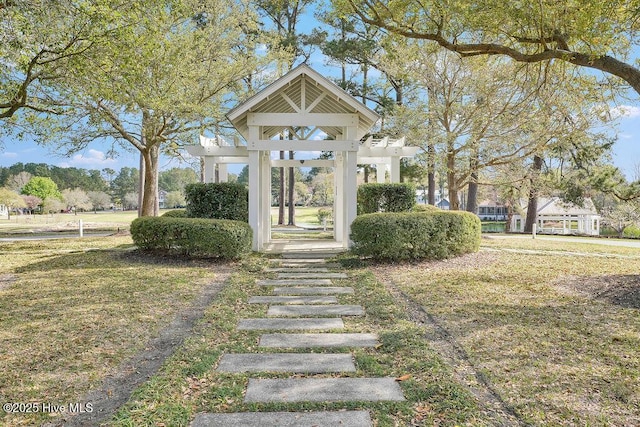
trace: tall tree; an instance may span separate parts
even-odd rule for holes
[[[94,2],[62,0],[44,4],[38,1],[24,0],[22,1],[4,1],[0,3],[0,55],[3,59],[0,63],[0,117],[6,126],[12,124],[17,113],[22,112],[29,114],[30,120],[38,120],[43,126],[42,113],[60,113],[64,111],[59,94],[50,83],[65,79],[68,72],[78,66],[83,60],[82,56],[95,45],[105,41],[109,38],[114,27],[110,22],[109,14],[104,15],[101,7],[104,2],[99,0]]]
[[[255,46],[258,42],[257,21],[242,3],[219,0],[179,0],[149,1],[142,0],[122,5],[108,5],[110,13],[118,17],[118,29],[111,42],[85,53],[92,63],[91,67],[81,68],[70,74],[65,87],[57,87],[74,100],[73,105],[76,115],[70,116],[66,127],[60,130],[65,133],[64,146],[73,151],[84,147],[95,139],[110,138],[116,143],[133,148],[140,153],[143,168],[141,215],[156,215],[158,211],[158,185],[159,157],[161,153],[175,153],[181,145],[193,141],[202,129],[217,124],[221,118],[220,107],[237,82],[257,69],[256,58],[237,46]]]
[[[640,6],[637,1],[619,0],[596,2],[589,0],[578,0],[570,2],[541,1],[537,2],[506,2],[499,0],[487,0],[479,2],[440,0],[410,0],[399,2],[384,0],[333,0],[334,4],[341,10],[355,15],[364,21],[405,37],[432,41],[443,47],[464,57],[483,55],[503,55],[520,62],[531,63],[556,60],[570,63],[576,66],[599,70],[619,78],[629,84],[636,93],[640,95],[640,68],[627,58],[633,57],[633,51],[637,44],[637,33],[640,28]]]

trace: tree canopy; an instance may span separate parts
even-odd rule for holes
[[[566,2],[543,0],[536,2],[518,0],[514,1],[488,0],[473,2],[462,0],[403,0],[397,1],[375,0],[334,0],[334,4],[345,13],[355,15],[364,22],[405,37],[432,41],[445,48],[466,57],[482,55],[504,55],[520,62],[530,63],[554,60],[565,61],[574,65],[602,71],[621,79],[630,85],[636,93],[640,95],[640,69],[631,59],[640,26],[640,2],[636,0],[614,0],[603,2],[588,0],[577,0]]]

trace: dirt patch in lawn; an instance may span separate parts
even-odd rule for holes
[[[605,275],[601,276],[589,277],[571,276],[563,279],[555,284],[561,291],[591,299],[604,301],[608,303],[630,308],[640,309],[640,275]]]
[[[13,274],[0,274],[0,291],[7,289],[16,281],[16,276]]]
[[[91,391],[80,400],[84,403],[92,403],[93,412],[84,412],[49,425],[50,426],[59,426],[63,425],[67,427],[97,425],[107,422],[116,412],[120,407],[128,401],[133,391],[155,374],[165,361],[169,357],[178,349],[192,332],[197,321],[202,318],[205,311],[224,287],[229,276],[233,271],[232,267],[220,264],[216,266],[216,277],[214,281],[206,285],[190,306],[178,313],[170,324],[160,331],[157,337],[153,339],[146,345],[144,350],[123,363],[110,375],[103,382],[99,388]]]

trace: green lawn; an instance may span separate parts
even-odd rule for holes
[[[372,349],[352,350],[358,369],[352,376],[399,376],[407,401],[392,403],[353,403],[243,404],[242,399],[248,376],[215,373],[214,367],[223,352],[255,352],[258,332],[234,330],[238,319],[262,315],[267,307],[246,303],[250,295],[268,294],[269,290],[254,284],[267,260],[255,255],[241,263],[224,265],[233,271],[226,288],[217,296],[193,334],[156,375],[138,389],[109,425],[186,425],[198,411],[369,409],[377,426],[414,425],[418,426],[493,425],[484,405],[456,375],[456,371],[439,352],[407,301],[423,307],[498,397],[527,426],[579,425],[602,426],[640,425],[640,249],[550,240],[490,237],[483,239],[481,252],[449,260],[396,265],[370,265],[352,257],[343,258],[350,278],[337,283],[356,288],[356,294],[340,296],[341,303],[365,305],[366,317],[345,319],[346,331],[377,332],[382,346]],[[127,357],[138,352],[180,310],[185,309],[222,266],[203,262],[181,262],[135,255],[129,236],[6,243],[0,243],[0,398],[4,402],[76,402]],[[45,414],[0,414],[0,425],[40,425],[57,419]],[[280,374],[260,374],[261,378],[287,376]]]
[[[5,234],[35,233],[50,232],[73,231],[78,230],[79,221],[82,220],[84,230],[100,230],[109,231],[128,230],[131,222],[137,217],[137,211],[100,211],[96,213],[88,212],[75,214],[71,213],[64,213],[40,215],[12,215],[10,219],[0,219],[0,235]]]

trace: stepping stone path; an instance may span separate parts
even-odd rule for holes
[[[332,281],[347,278],[347,274],[328,270],[339,268],[338,264],[326,263],[324,257],[334,254],[301,253],[284,255],[278,267],[267,269],[268,273],[277,274],[276,279],[258,280],[257,285],[272,287],[272,296],[253,296],[248,302],[252,304],[269,304],[265,318],[240,319],[237,330],[263,330],[259,343],[259,348],[282,350],[276,353],[224,354],[216,369],[221,372],[277,372],[290,373],[292,377],[285,379],[264,379],[250,378],[243,401],[252,403],[401,401],[405,400],[398,382],[393,378],[358,378],[340,377],[341,373],[355,372],[357,368],[350,353],[344,353],[345,348],[375,347],[378,343],[376,334],[335,332],[344,328],[342,316],[363,316],[365,312],[360,305],[340,305],[335,295],[354,294],[354,288],[335,285]],[[369,427],[373,425],[368,411],[346,411],[207,413],[198,414],[192,423],[191,427],[236,426],[316,426]],[[330,378],[313,377],[305,378],[299,374],[332,373]],[[322,348],[340,348],[343,353],[317,353]],[[315,349],[308,353],[286,353],[287,349]]]

